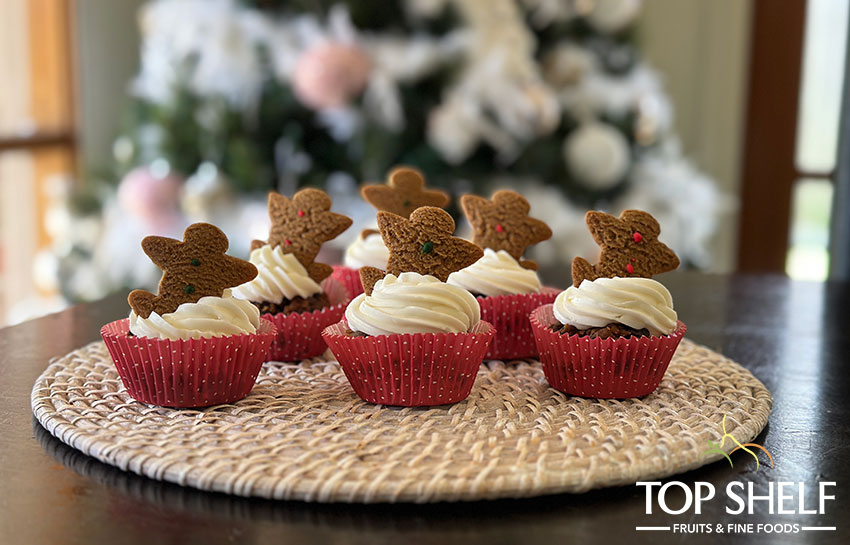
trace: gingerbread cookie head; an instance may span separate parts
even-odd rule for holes
[[[183,303],[193,303],[206,296],[222,296],[224,290],[252,280],[258,273],[254,265],[249,262],[224,254],[230,243],[223,232],[215,226],[205,223],[196,223],[186,228],[182,241],[158,236],[148,236],[142,240],[142,249],[163,272],[156,295],[144,290],[135,290],[129,294],[128,302],[138,317],[147,318],[153,311],[160,315],[173,312]]]
[[[657,239],[661,230],[656,219],[646,212],[637,210],[627,210],[622,212],[619,218],[602,212],[590,211],[586,213],[586,223],[595,241],[602,249],[599,261],[595,266],[580,257],[575,257],[572,266],[572,278],[574,286],[579,286],[584,279],[592,280],[603,277],[639,277],[650,278],[654,275],[676,269],[680,263],[678,256],[668,247]]]
[[[360,191],[364,199],[380,211],[390,212],[408,219],[418,207],[429,206],[443,208],[448,204],[450,199],[447,193],[438,190],[425,189],[425,181],[420,171],[407,167],[397,167],[389,174],[387,184],[376,184],[364,186]]]
[[[251,246],[253,250],[266,244],[281,248],[283,252],[293,254],[307,270],[313,280],[320,282],[332,272],[332,268],[323,264],[313,263],[324,243],[335,238],[351,225],[352,220],[346,216],[331,212],[331,198],[324,192],[318,189],[308,188],[299,191],[290,199],[278,193],[270,192],[268,199],[268,209],[271,222],[270,234],[267,242],[254,240]]]
[[[426,206],[415,210],[408,219],[388,212],[378,212],[378,225],[383,239],[389,250],[387,273],[398,275],[404,272],[416,272],[423,275],[431,275],[445,283],[450,273],[471,265],[483,255],[483,251],[476,245],[453,235],[455,225],[454,221],[448,213],[439,208]],[[383,271],[370,267],[362,267],[360,271],[362,283],[367,294],[371,294],[374,283],[385,275]]]
[[[461,206],[474,231],[474,243],[484,248],[489,248],[496,251],[505,250],[525,268],[537,270],[537,265],[531,260],[522,260],[522,256],[528,246],[551,238],[552,232],[546,223],[529,216],[530,206],[526,199],[516,192],[508,190],[501,190],[494,193],[491,201],[477,195],[464,195],[461,199]]]

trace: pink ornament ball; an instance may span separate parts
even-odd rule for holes
[[[161,223],[164,218],[170,218],[176,215],[183,179],[170,171],[162,176],[155,176],[148,167],[139,167],[127,173],[120,183],[117,194],[119,203],[123,210],[140,220],[152,225]]]
[[[371,58],[360,48],[353,45],[338,43],[326,43],[314,47],[303,53],[296,63],[293,74],[293,89],[298,100],[307,107],[317,110],[340,107],[347,104],[365,88],[372,70]]]

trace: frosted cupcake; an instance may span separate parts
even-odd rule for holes
[[[461,200],[463,210],[474,231],[474,242],[485,250],[483,256],[473,264],[450,275],[446,282],[466,289],[479,299],[483,319],[493,324],[498,333],[484,358],[509,360],[537,356],[537,348],[528,318],[532,310],[555,299],[560,290],[542,286],[536,271],[536,263],[522,258],[527,246],[546,240],[551,237],[551,231],[545,223],[529,216],[530,206],[522,196],[512,190],[496,191],[491,200],[473,195],[464,195]]]
[[[252,388],[275,335],[274,325],[261,320],[259,310],[251,303],[233,298],[230,287],[254,278],[258,272],[252,264],[225,254],[229,242],[219,228],[200,222],[187,227],[182,241],[161,237],[146,237],[142,243],[143,250],[163,271],[157,295],[137,289],[127,298],[132,309],[129,318],[105,325],[100,332],[129,396],[142,402],[171,407],[196,407],[233,402],[246,396]]]
[[[553,304],[540,307],[531,314],[531,322],[547,381],[554,388],[573,395],[598,398],[626,398],[647,395],[658,387],[686,328],[677,317],[669,291],[650,276],[675,269],[680,262],[674,252],[657,240],[660,229],[656,220],[643,211],[627,210],[618,218],[599,212],[588,212],[586,220],[592,234],[602,249],[599,263],[593,266],[579,256],[573,263],[573,285],[559,295]]]
[[[409,219],[413,211],[422,206],[445,207],[449,202],[449,197],[445,192],[426,188],[424,178],[418,170],[406,167],[397,167],[389,173],[387,184],[374,184],[364,186],[361,190],[362,197],[379,211],[386,211]],[[351,245],[346,248],[343,260],[343,266],[334,266],[334,278],[343,283],[353,296],[363,292],[363,288],[359,276],[359,269],[363,267],[371,267],[381,270],[386,270],[389,257],[389,252],[379,232],[374,229],[365,229]]]
[[[258,274],[255,278],[233,289],[234,297],[252,302],[262,314],[263,318],[275,324],[279,333],[270,351],[270,358],[279,361],[294,361],[317,356],[327,349],[321,338],[321,329],[340,320],[350,297],[344,287],[330,278],[332,267],[314,261],[323,243],[336,237],[351,225],[351,220],[345,216],[331,212],[331,200],[324,192],[317,189],[305,189],[296,193],[291,200],[277,193],[270,193],[268,203],[271,226],[268,242],[253,241],[250,262],[256,266]]]
[[[445,280],[450,273],[476,261],[483,254],[477,246],[453,236],[454,222],[446,212],[434,207],[420,207],[408,219],[386,212],[377,214],[380,232],[390,252],[387,272],[365,266],[360,272],[365,292],[352,300],[345,311],[345,320],[326,329],[322,333],[357,395],[370,402],[393,405],[414,406],[438,405],[457,402],[469,396],[480,363],[494,334],[493,325],[481,320],[478,301],[465,289],[447,284]]]

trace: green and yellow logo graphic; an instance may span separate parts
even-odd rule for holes
[[[756,460],[757,470],[760,468],[760,463],[756,453],[752,451],[749,447],[758,449],[765,453],[770,461],[770,467],[774,469],[774,462],[772,456],[769,451],[762,446],[754,443],[741,443],[731,434],[726,431],[726,416],[724,415],[722,422],[722,430],[723,434],[719,443],[715,443],[712,441],[708,441],[710,448],[703,453],[704,456],[710,454],[720,454],[728,460],[730,467],[734,467],[732,460],[730,455],[739,450],[742,450],[748,453]],[[738,445],[727,454],[723,449],[723,447],[727,439]]]

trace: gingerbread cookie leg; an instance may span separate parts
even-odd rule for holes
[[[572,264],[572,277],[573,285],[577,287],[580,285],[583,280],[594,280],[598,277],[595,270],[594,266],[592,265],[585,259],[580,257],[575,257]]]
[[[371,295],[374,286],[377,281],[383,278],[386,274],[385,272],[374,267],[362,267],[359,271],[361,281],[366,295]]]

